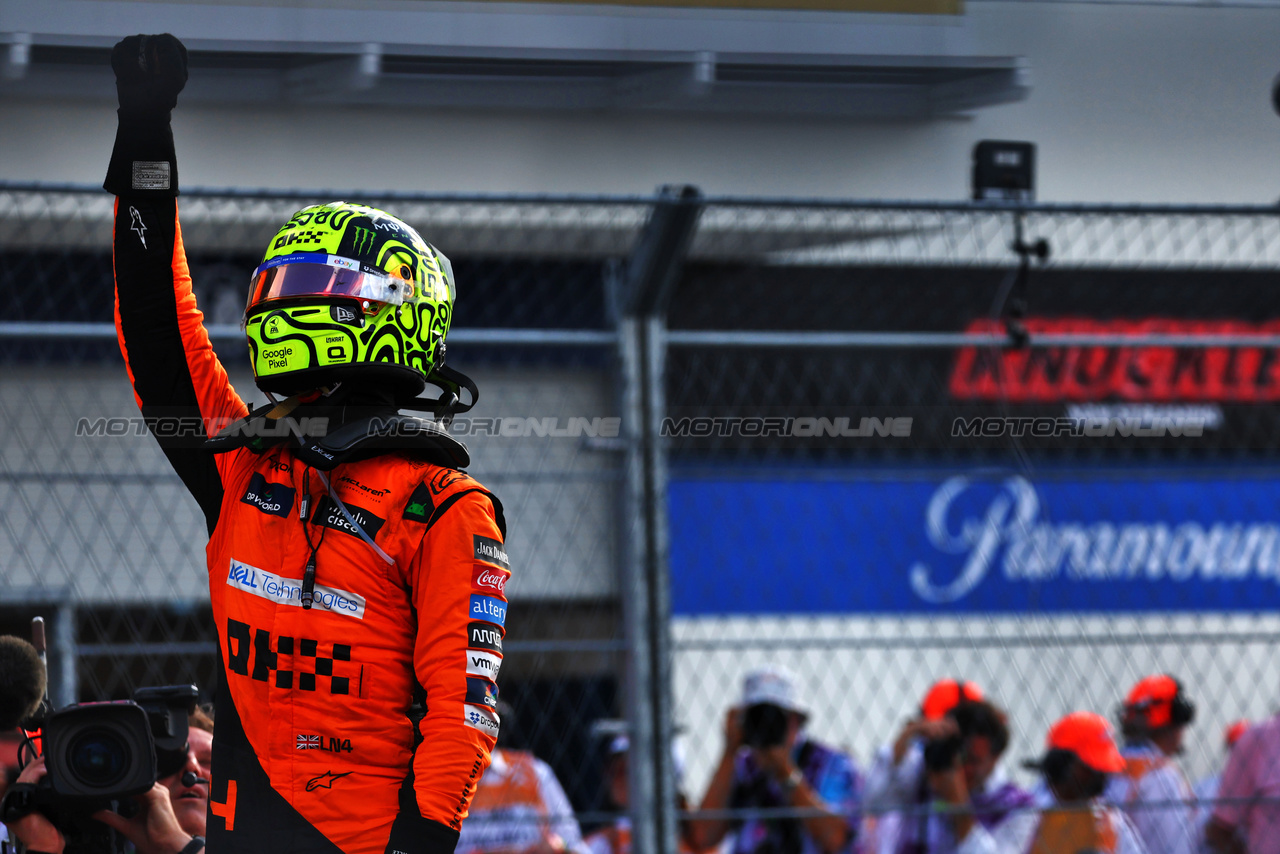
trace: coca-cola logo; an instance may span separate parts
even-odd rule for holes
[[[509,573],[486,566],[477,565],[473,569],[472,585],[474,589],[490,592],[495,592],[501,595],[504,594],[505,585],[510,577]]]

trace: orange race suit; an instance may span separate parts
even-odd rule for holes
[[[358,535],[317,476],[285,443],[257,451],[245,447],[215,455],[202,448],[203,439],[248,412],[212,349],[193,295],[174,197],[117,196],[114,248],[117,332],[139,407],[169,460],[204,512],[210,534],[207,555],[212,610],[219,637],[219,668],[208,838],[209,852],[395,852],[451,853],[498,732],[496,675],[501,662],[508,572],[501,504],[469,476],[402,450],[357,456],[326,474],[339,500],[393,562],[389,564]],[[315,605],[301,608],[300,582],[311,554],[315,554]]]

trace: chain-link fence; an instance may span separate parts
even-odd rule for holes
[[[637,202],[369,198],[358,200],[398,212],[451,257],[461,290],[448,359],[478,381],[479,404],[449,428],[472,452],[471,474],[502,499],[510,524],[508,546],[517,570],[506,592],[512,602],[502,679],[505,735],[552,765],[575,807],[587,814],[609,808],[599,792],[602,756],[613,728],[597,725],[626,716],[621,702],[622,636],[618,583],[621,463],[615,335],[607,315],[604,281],[608,260],[625,254],[648,210]],[[142,424],[114,337],[111,267],[112,199],[81,187],[0,189],[0,290],[5,296],[0,315],[0,505],[0,600],[4,631],[26,636],[29,617],[40,613],[50,620],[52,694],[56,703],[125,698],[141,686],[194,682],[206,697],[216,689],[216,640],[205,577],[204,518]],[[247,278],[270,238],[295,209],[326,196],[277,196],[193,191],[181,198],[183,234],[199,304],[236,389],[253,405],[266,400],[255,390],[239,325]]]
[[[1112,718],[1131,687],[1146,674],[1173,673],[1199,708],[1179,762],[1191,782],[1221,769],[1227,723],[1271,714],[1280,684],[1274,657],[1280,567],[1276,451],[1278,217],[1271,210],[1040,208],[1020,212],[953,206],[787,204],[710,200],[667,320],[667,399],[675,708],[690,736],[687,787],[697,800],[721,759],[725,709],[742,701],[744,676],[766,665],[790,670],[814,740],[849,752],[870,788],[880,786],[886,752],[936,679],[973,680],[1010,716],[1006,772],[1029,788],[1039,777],[1020,763],[1041,757],[1049,725],[1072,710],[1091,709]]]
[[[1221,765],[1223,725],[1238,718],[1263,719],[1275,703],[1280,528],[1275,401],[1280,398],[1280,314],[1270,297],[1280,257],[1280,219],[1272,210],[1071,208],[710,200],[689,193],[645,198],[367,197],[414,225],[452,258],[460,289],[448,358],[479,381],[481,403],[453,428],[472,449],[474,475],[504,500],[515,572],[501,689],[517,739],[552,765],[586,827],[614,806],[603,780],[607,736],[628,730],[651,768],[631,775],[637,819],[661,818],[669,770],[696,807],[720,758],[725,711],[740,700],[744,674],[768,665],[788,668],[813,740],[848,751],[865,774],[937,678],[973,679],[1009,714],[1008,771],[1029,784],[1017,761],[1039,755],[1049,723],[1080,707],[1111,715],[1131,684],[1153,671],[1176,674],[1199,709],[1181,765],[1193,780]],[[125,697],[139,685],[190,681],[214,691],[216,645],[203,578],[203,520],[139,422],[111,329],[110,199],[83,188],[0,187],[0,502],[0,629],[16,633],[35,612],[52,620],[54,696],[60,701]],[[253,388],[238,331],[244,278],[279,222],[320,195],[193,191],[179,201],[195,286],[218,349],[242,395]],[[672,763],[663,745],[675,726],[684,757]],[[639,851],[668,844],[669,819]]]

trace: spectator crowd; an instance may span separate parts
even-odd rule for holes
[[[1036,773],[1031,789],[1014,783],[1004,762],[1011,735],[1006,713],[972,681],[943,678],[932,685],[891,741],[880,747],[864,771],[847,751],[818,741],[805,731],[810,714],[791,674],[777,667],[750,672],[738,699],[724,714],[721,755],[699,800],[679,794],[678,854],[1142,854],[1280,854],[1280,715],[1253,726],[1238,720],[1224,733],[1225,767],[1193,786],[1178,763],[1185,733],[1195,720],[1195,705],[1177,679],[1165,673],[1148,676],[1133,686],[1118,708],[1118,734],[1106,717],[1089,710],[1074,711],[1055,722],[1044,736],[1042,753],[1024,765]],[[475,796],[456,854],[630,854],[628,737],[614,733],[603,752],[602,793],[618,817],[584,837],[562,785],[548,764],[503,736]],[[205,831],[212,722],[199,710],[192,716],[187,764],[139,799],[141,809],[130,819],[107,812],[99,816],[142,852],[181,850]],[[38,851],[62,851],[62,836],[37,812],[0,826],[0,837]],[[20,769],[8,767],[0,785],[35,782],[45,773],[40,759]],[[503,708],[504,733],[519,732],[511,709]],[[682,756],[672,756],[678,785],[684,776]]]
[[[778,667],[748,673],[739,697],[724,714],[721,754],[699,799],[680,796],[679,854],[1134,854],[1280,854],[1280,718],[1251,727],[1240,720],[1225,735],[1226,765],[1221,772],[1192,786],[1179,763],[1185,733],[1195,720],[1195,705],[1176,677],[1158,673],[1139,680],[1122,700],[1115,724],[1093,710],[1074,711],[1055,722],[1044,735],[1042,752],[1022,764],[1035,773],[1029,789],[1014,782],[1004,757],[1012,737],[1006,712],[973,681],[943,678],[932,685],[891,741],[881,747],[864,770],[847,750],[818,741],[806,732],[810,713],[792,675]],[[569,813],[569,802],[549,766],[526,752],[503,747],[483,779],[458,854],[630,854],[631,832],[627,809],[629,743],[625,735],[614,735],[604,751],[602,792],[620,817],[584,837]],[[682,782],[683,762],[674,756],[677,782]]]

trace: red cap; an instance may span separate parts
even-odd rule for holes
[[[1125,769],[1125,762],[1116,745],[1111,725],[1104,717],[1092,712],[1078,711],[1065,716],[1052,726],[1046,738],[1046,748],[1072,751],[1085,764],[1095,770],[1106,773],[1116,773]]]
[[[1240,739],[1250,727],[1250,722],[1247,720],[1238,720],[1228,726],[1224,733],[1224,739],[1227,749],[1233,748]]]
[[[1125,701],[1125,713],[1142,715],[1147,726],[1154,729],[1169,725],[1173,719],[1172,711],[1174,700],[1179,691],[1178,682],[1166,673],[1146,677],[1137,683],[1131,690]]]
[[[974,682],[959,682],[953,679],[944,679],[936,682],[931,686],[921,705],[922,716],[927,720],[939,720],[963,701],[980,702],[985,698],[981,690]]]

